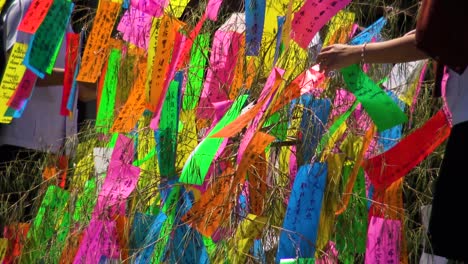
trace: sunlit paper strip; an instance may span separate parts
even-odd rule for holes
[[[326,163],[315,163],[312,165],[305,165],[300,167],[295,180],[292,190],[283,224],[283,230],[281,231],[276,259],[293,258],[313,258],[316,250],[315,245],[323,196],[327,174],[327,167]]]
[[[323,1],[313,0],[307,0],[301,8],[301,9],[294,14],[294,18],[292,24],[292,39],[296,41],[301,48],[306,49],[314,36],[335,14],[351,2],[351,0],[327,0]]]
[[[239,97],[224,116],[212,130],[206,138],[200,142],[200,143],[192,153],[185,164],[180,176],[179,181],[184,183],[200,185],[203,184],[206,175],[209,169],[211,163],[221,143],[227,139],[221,138],[212,138],[211,136],[217,133],[221,129],[234,120],[239,114],[248,96],[244,95]]]
[[[233,80],[235,67],[237,61],[240,42],[242,35],[236,32],[228,32],[217,30],[214,36],[211,52],[209,64],[207,71],[203,88],[197,110],[197,117],[200,119],[212,119],[214,116],[214,109],[212,104],[214,103],[228,100],[228,96],[229,88]]]
[[[347,87],[357,98],[362,104],[364,108],[375,124],[379,132],[391,128],[407,121],[407,117],[394,101],[361,70],[358,65],[352,65],[341,70]]]
[[[245,35],[246,41],[246,56],[259,56],[260,47],[262,42],[262,38],[265,18],[266,4],[266,0],[245,0],[245,15],[246,31]]]
[[[93,22],[93,26],[87,41],[83,55],[79,73],[77,77],[78,81],[88,82],[92,83],[96,82],[101,72],[101,70],[108,55],[108,41],[111,35],[113,26],[116,20],[122,4],[112,2],[108,0],[105,0],[100,2],[96,15]]]
[[[451,129],[445,116],[444,111],[440,110],[421,127],[400,141],[399,143],[389,150],[364,162],[364,167],[374,187],[380,189],[388,187],[394,181],[404,176],[412,169],[423,160],[448,137]]]
[[[26,56],[27,46],[26,44],[19,43],[15,43],[13,47],[7,63],[7,66],[0,85],[0,92],[2,95],[0,98],[0,123],[11,123],[12,117],[5,116],[5,114],[8,109],[7,103],[20,83],[25,72],[26,68],[22,63],[25,56]]]

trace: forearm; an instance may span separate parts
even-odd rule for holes
[[[399,63],[419,60],[428,58],[428,56],[417,48],[415,42],[415,34],[412,32],[402,37],[382,42],[368,43],[365,47],[364,56],[363,58],[366,63]],[[360,46],[361,49],[360,54],[362,51],[362,46]]]

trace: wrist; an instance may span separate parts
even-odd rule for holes
[[[362,51],[363,45],[354,45],[352,46],[351,47],[351,57],[353,61],[353,64],[358,64],[362,62]]]
[[[361,64],[365,64],[366,62],[366,48],[368,43],[367,42],[362,45],[361,46],[360,58],[360,62]]]

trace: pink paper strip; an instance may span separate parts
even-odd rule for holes
[[[299,11],[294,14],[294,18],[292,22],[292,39],[296,41],[299,46],[306,49],[313,38],[316,34],[331,18],[348,4],[352,1],[350,0],[308,0],[301,8]]]
[[[332,120],[336,117],[345,113],[353,104],[356,99],[354,95],[346,90],[344,89],[338,89],[339,90],[336,90],[335,100],[334,98],[333,108],[329,119]]]
[[[261,109],[257,114],[245,133],[241,141],[238,151],[237,159],[237,163],[240,164],[242,158],[245,150],[252,139],[254,135],[257,130],[261,120],[265,112],[268,108],[270,104],[271,100],[275,95],[277,93],[273,93],[269,99],[265,101],[265,102]],[[258,100],[258,102],[262,102],[264,98],[269,92],[273,87],[276,79],[280,76],[282,77],[285,71],[281,69],[275,67],[272,71],[269,76]]]
[[[78,250],[73,263],[75,264],[98,263],[102,255],[112,258],[118,258],[120,255],[120,250],[117,239],[116,224],[114,221],[107,221],[91,220],[90,224],[85,231]]]
[[[131,0],[131,6],[152,16],[156,17],[160,17],[164,14],[164,9],[167,5],[169,1],[170,0]]]
[[[29,98],[33,90],[37,77],[33,72],[28,69],[27,69],[24,74],[22,79],[15,92],[8,102],[9,106],[16,110],[20,110],[22,107],[25,100]]]
[[[132,6],[129,10],[127,10],[122,18],[119,23],[117,30],[123,33],[123,38],[124,40],[142,48],[147,49],[149,44],[150,33],[152,25],[152,16],[142,11],[137,9]]]
[[[112,160],[109,166],[108,172],[98,197],[98,200],[95,208],[93,212],[93,219],[109,219],[115,215],[121,214],[125,214],[125,202],[128,197],[135,188],[139,178],[140,172],[140,168],[134,166],[129,164],[124,164],[118,161]]]
[[[443,100],[444,104],[442,108],[442,109],[445,114],[447,118],[447,120],[451,127],[453,126],[453,122],[452,115],[450,108],[449,108],[446,96],[446,90],[447,84],[449,77],[448,67],[445,66],[443,72],[444,70],[444,73],[441,82],[441,93]]]
[[[399,263],[400,253],[400,245],[401,223],[399,220],[394,220],[375,217],[371,217],[368,232],[365,260],[365,264],[384,263]]]
[[[213,103],[229,100],[228,95],[229,87],[232,82],[234,75],[234,70],[237,62],[237,58],[242,35],[236,32],[226,32],[217,30],[215,34],[212,46],[212,50],[203,89],[197,110],[197,117],[201,119],[213,119],[215,111],[213,107]]]
[[[222,3],[222,0],[209,0],[208,4],[206,8],[206,12],[207,18],[213,21],[216,21],[217,19],[219,10]]]
[[[302,79],[300,81],[300,86],[301,90],[300,91],[301,95],[308,94],[312,94],[317,97],[321,97],[320,96],[323,91],[323,88],[319,87],[317,87],[317,83],[323,79],[323,75],[320,71],[319,65],[314,65],[314,66],[308,69],[304,72],[300,75],[302,75]]]
[[[329,241],[325,249],[325,254],[323,254],[323,256],[315,261],[315,264],[332,264],[339,263],[338,258],[338,250],[337,250],[334,242],[330,241]]]
[[[131,164],[133,160],[134,154],[134,143],[132,139],[121,134],[119,134],[115,144],[114,149],[111,156],[111,161],[119,161],[125,164]]]

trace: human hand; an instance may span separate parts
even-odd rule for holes
[[[361,46],[357,46],[342,44],[334,44],[323,48],[320,52],[317,57],[317,61],[320,65],[320,69],[325,71],[326,73],[346,67],[360,62]]]

